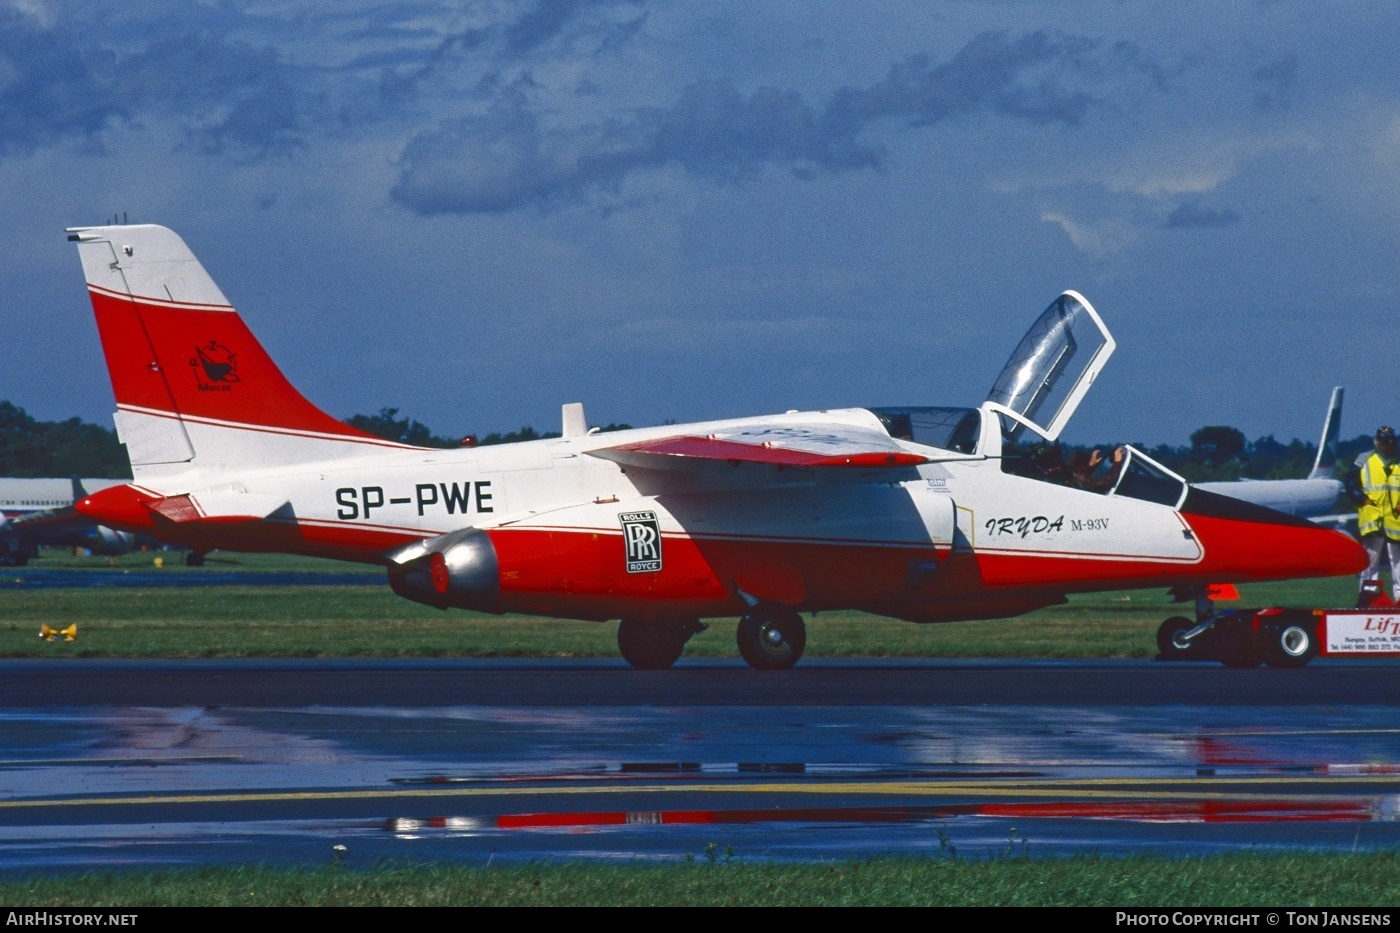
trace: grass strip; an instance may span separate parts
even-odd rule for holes
[[[8,589],[0,592],[0,657],[179,658],[306,657],[616,658],[616,624],[437,610],[398,598],[385,586],[232,586],[191,588]],[[1192,615],[1192,607],[1172,602],[1163,590],[1142,590],[1075,595],[1067,603],[1008,620],[916,625],[853,611],[823,612],[808,618],[808,657],[870,657],[1150,658],[1156,655],[1155,630],[1168,615]],[[1354,582],[1346,577],[1241,587],[1242,601],[1221,606],[1346,606],[1354,600]],[[736,619],[718,619],[686,646],[687,657],[734,657]],[[40,639],[41,625],[61,629],[78,624],[78,641]]]
[[[1187,858],[1160,857],[966,860],[949,858],[885,859],[816,864],[748,863],[714,856],[713,849],[683,863],[545,863],[484,868],[445,864],[384,866],[364,872],[336,866],[311,869],[217,868],[91,874],[0,882],[0,901],[32,907],[293,906],[933,906],[1266,907],[1273,909],[1316,907],[1389,908],[1400,902],[1400,857],[1394,854],[1248,854]]]

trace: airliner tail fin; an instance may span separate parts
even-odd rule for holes
[[[1331,479],[1335,477],[1334,469],[1337,457],[1337,449],[1340,432],[1340,422],[1344,388],[1339,386],[1333,389],[1316,459],[1312,470],[1308,478],[1312,479],[1323,478]]]

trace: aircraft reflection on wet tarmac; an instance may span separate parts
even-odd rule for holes
[[[384,859],[488,861],[564,858],[647,859],[831,860],[883,855],[990,857],[1157,853],[1181,855],[1283,847],[1344,851],[1392,848],[1399,842],[1400,736],[1390,709],[1321,707],[910,707],[853,707],[392,707],[10,709],[0,719],[0,870],[6,873],[218,863],[369,865]]]

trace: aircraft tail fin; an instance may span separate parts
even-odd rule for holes
[[[181,238],[169,229],[152,224],[69,228],[67,237],[77,244],[116,400],[118,436],[126,447],[135,476],[182,472],[195,467],[210,469],[339,457],[364,452],[364,444],[397,446],[351,427],[320,410],[291,385]]]
[[[1308,478],[1313,479],[1324,478],[1331,479],[1335,477],[1334,467],[1336,463],[1344,389],[1340,386],[1333,389],[1316,459],[1312,470]]]

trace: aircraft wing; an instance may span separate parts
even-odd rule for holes
[[[0,545],[0,553],[6,550],[22,552],[43,546],[80,547],[105,555],[119,555],[131,551],[134,538],[130,535],[98,524],[69,505],[16,516],[3,523]]]
[[[657,469],[678,468],[685,462],[706,461],[742,462],[797,467],[836,467],[877,468],[908,467],[930,462],[933,458],[908,451],[892,438],[881,431],[846,425],[757,425],[737,427],[714,434],[678,434],[589,451],[591,455],[627,465]]]
[[[92,520],[80,514],[69,505],[15,516],[9,519],[8,527],[37,544],[64,543],[65,536],[74,532],[88,529],[94,526]]]
[[[1309,516],[1308,520],[1315,524],[1333,528],[1346,532],[1355,536],[1357,533],[1358,513],[1354,512],[1314,516]]]

